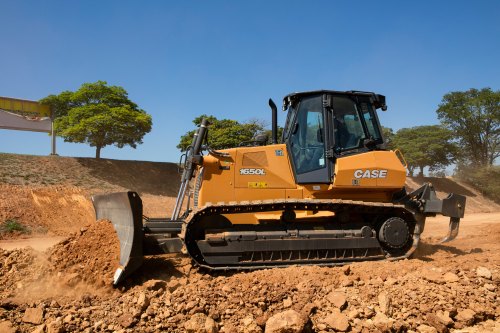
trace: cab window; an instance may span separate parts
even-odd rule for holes
[[[320,169],[326,167],[325,159],[324,126],[321,95],[305,98],[300,102],[297,113],[296,120],[291,130],[291,152],[295,168],[297,174],[301,174]]]

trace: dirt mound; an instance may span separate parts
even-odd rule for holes
[[[32,234],[38,234],[50,233],[58,235],[67,235],[71,232],[76,231],[95,220],[94,210],[86,192],[76,187],[55,186],[34,188],[24,186],[0,185],[0,221],[14,221],[28,227]],[[9,234],[3,234],[4,238]]]
[[[479,191],[453,178],[420,177],[408,177],[406,183],[406,187],[408,191],[412,191],[420,187],[424,183],[431,183],[437,192],[439,198],[445,198],[450,193],[454,193],[464,195],[467,197],[466,208],[465,213],[495,212],[500,211],[500,205],[489,199],[484,197]]]
[[[112,294],[112,279],[114,271],[118,266],[119,254],[119,243],[112,225],[106,221],[99,221],[62,241],[43,253],[37,252],[30,248],[18,249],[11,251],[0,250],[0,300],[6,299],[10,302],[21,303],[50,298],[51,299],[57,298],[60,302],[67,302],[72,299],[87,295],[100,296]]]
[[[118,266],[120,253],[120,248],[117,236],[111,223],[107,221],[98,221],[82,229],[79,233],[66,239],[53,247],[49,255],[48,259],[53,266],[55,270],[64,272],[71,275],[75,279],[80,279],[89,283],[101,286],[108,286],[112,284],[114,272]]]

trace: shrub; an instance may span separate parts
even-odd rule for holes
[[[471,185],[478,190],[485,196],[489,198],[498,203],[500,203],[500,182],[497,180],[500,179],[500,166],[489,166],[487,167],[478,168],[470,167],[461,167],[457,174],[460,179],[467,183]]]
[[[15,233],[13,232],[27,233],[29,232],[27,228],[16,220],[17,219],[8,219],[1,225],[0,230],[4,233]]]

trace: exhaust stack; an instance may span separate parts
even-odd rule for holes
[[[271,107],[272,113],[272,144],[276,144],[278,143],[277,134],[278,136],[277,119],[277,107],[273,100],[270,97],[269,102],[269,106]]]

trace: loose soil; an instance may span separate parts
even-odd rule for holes
[[[438,242],[447,232],[447,221],[444,217],[428,218],[419,250],[411,259],[392,262],[365,262],[336,267],[293,267],[245,272],[209,272],[193,267],[188,257],[168,255],[146,257],[144,266],[118,289],[111,287],[112,276],[118,264],[119,246],[114,230],[108,221],[95,221],[90,198],[91,194],[127,189],[126,184],[113,183],[118,170],[112,167],[113,177],[105,174],[105,168],[79,163],[77,159],[58,158],[57,162],[75,166],[74,172],[92,179],[77,187],[70,175],[58,176],[57,184],[41,184],[39,176],[28,176],[23,184],[13,175],[5,176],[5,170],[14,165],[23,165],[25,174],[34,175],[39,158],[10,155],[11,162],[0,161],[0,222],[6,219],[16,219],[31,229],[31,235],[3,236],[9,240],[0,241],[0,332],[291,332],[338,332],[500,332],[499,308],[500,264],[500,208],[473,189],[449,179],[431,179],[438,192],[449,192],[450,185],[455,192],[468,194],[466,217],[462,220],[460,234],[454,241],[444,244]],[[147,216],[166,216],[175,199],[158,185],[154,193],[141,192]],[[38,251],[21,243],[36,239],[54,241],[54,237],[62,237],[61,241],[49,248]],[[48,171],[54,169],[50,157],[43,180],[57,178]],[[408,187],[416,187],[421,180],[409,180]],[[163,183],[161,176],[156,175],[155,182]],[[99,181],[110,183],[99,189]],[[170,173],[172,179],[179,176]]]

